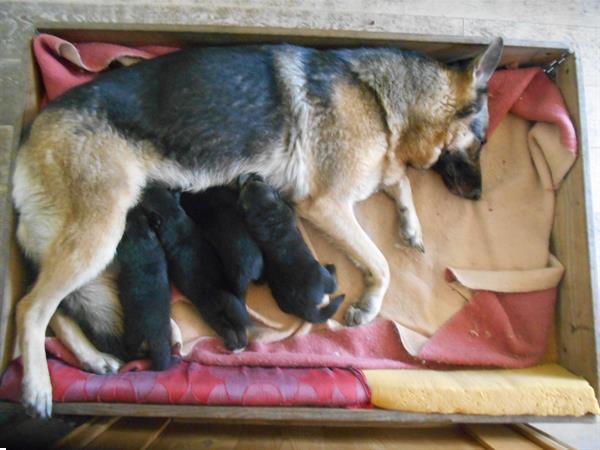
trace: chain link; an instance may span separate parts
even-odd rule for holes
[[[574,53],[573,52],[572,50],[567,50],[558,57],[560,58],[555,59],[546,65],[543,70],[548,75],[555,71],[556,67],[563,63],[568,56]]]

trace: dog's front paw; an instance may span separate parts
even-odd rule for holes
[[[369,323],[375,318],[376,314],[369,310],[363,309],[358,305],[352,305],[347,308],[344,318],[345,322],[348,326],[357,326]]]
[[[81,361],[81,366],[84,370],[95,373],[100,375],[116,373],[123,364],[119,359],[109,354],[98,352],[97,354],[91,355],[86,359]]]
[[[27,414],[32,417],[46,418],[50,418],[52,413],[52,386],[47,371],[44,375],[36,374],[35,377],[28,380],[23,379],[21,402]]]
[[[400,239],[402,244],[406,246],[412,247],[418,250],[422,253],[425,253],[425,248],[423,242],[421,227],[418,219],[412,218],[406,218],[403,222],[400,227]]]

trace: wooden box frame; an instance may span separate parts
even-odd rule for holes
[[[40,3],[35,4],[3,3],[0,18],[0,201],[0,370],[8,364],[14,345],[14,303],[22,294],[22,272],[14,237],[14,213],[10,199],[12,169],[22,127],[34,118],[39,105],[36,87],[39,81],[31,50],[31,39],[38,31],[46,31],[76,41],[93,40],[134,45],[153,43],[158,44],[188,45],[193,43],[210,45],[257,42],[286,42],[304,45],[324,46],[390,45],[420,50],[446,62],[475,55],[490,39],[357,31],[335,31],[303,27],[299,19],[297,28],[257,27],[251,14],[237,11],[236,26],[218,26],[219,19],[203,18],[200,24],[189,23],[201,6],[165,6],[152,9],[145,5],[115,5]],[[551,244],[553,252],[566,267],[565,276],[560,285],[556,325],[559,363],[576,374],[586,378],[599,394],[599,312],[598,272],[595,262],[592,231],[591,188],[586,131],[582,126],[584,110],[581,70],[577,56],[563,44],[516,41],[507,39],[502,64],[544,65],[570,51],[555,72],[556,80],[577,129],[579,158],[558,192]],[[301,425],[386,426],[459,422],[520,422],[594,420],[590,418],[424,414],[379,410],[349,410],[337,408],[279,407],[230,407],[72,403],[58,403],[53,407],[56,414],[126,415],[197,418],[207,422],[281,423]],[[12,404],[0,403],[0,411],[17,407]]]

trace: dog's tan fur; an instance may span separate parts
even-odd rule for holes
[[[459,71],[427,61],[397,61],[377,58],[357,62],[354,69],[363,84],[340,82],[334,85],[332,106],[325,110],[312,109],[301,97],[294,108],[300,128],[293,155],[294,163],[275,158],[257,167],[241,165],[230,173],[194,172],[161,157],[151,143],[127,140],[99,116],[58,109],[44,111],[34,122],[28,139],[19,152],[15,173],[13,198],[20,215],[18,238],[25,251],[41,267],[35,286],[17,305],[17,324],[24,365],[23,403],[37,415],[49,415],[51,407],[51,386],[46,366],[43,341],[45,330],[61,299],[99,275],[111,261],[124,229],[126,213],[134,205],[147,181],[159,180],[174,188],[197,190],[230,181],[242,172],[256,171],[290,193],[298,204],[298,212],[332,238],[365,273],[366,289],[362,298],[347,310],[346,322],[355,325],[366,323],[376,317],[389,282],[389,267],[383,255],[358,224],[353,211],[354,204],[381,188],[395,199],[400,217],[400,236],[407,244],[423,249],[421,233],[405,171],[407,165],[425,169],[435,163],[443,147],[453,147],[453,140],[464,138],[467,121],[454,119],[456,112],[473,100],[475,79],[472,71]],[[63,335],[76,339],[70,324],[60,317],[52,321]],[[290,88],[294,92],[298,75],[288,63]],[[382,87],[377,76],[383,73],[390,85]],[[413,86],[409,81],[418,75],[426,81]],[[81,347],[84,354],[94,354],[83,343]]]

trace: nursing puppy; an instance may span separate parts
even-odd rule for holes
[[[319,308],[328,295],[336,290],[335,266],[331,265],[323,266],[316,261],[297,228],[295,214],[291,206],[281,199],[278,193],[258,175],[240,176],[241,188],[239,202],[252,235],[262,250],[265,263],[264,276],[270,287],[274,298],[284,312],[295,315],[309,322],[316,323],[324,322],[333,316],[344,299],[343,295],[333,298],[326,306]]]
[[[247,344],[246,327],[251,323],[244,302],[229,292],[222,264],[215,250],[191,219],[186,214],[179,203],[179,195],[160,187],[150,187],[145,192],[141,204],[151,225],[155,230],[167,257],[169,277],[177,288],[194,304],[206,322],[224,339],[225,345],[230,351],[241,351]]]
[[[408,245],[423,249],[420,225],[412,200],[406,167],[425,169],[434,166],[452,191],[471,200],[481,196],[480,151],[488,121],[486,87],[502,53],[502,39],[497,39],[466,67],[450,67],[417,53],[387,48],[319,50],[286,45],[196,48],[173,53],[109,72],[90,83],[76,87],[51,103],[38,115],[16,157],[12,196],[19,215],[17,237],[23,249],[41,268],[34,286],[16,307],[17,332],[23,357],[22,403],[31,414],[49,416],[51,409],[51,387],[44,351],[44,331],[62,299],[90,283],[102,283],[103,271],[111,261],[124,230],[127,211],[135,205],[144,186],[151,180],[179,190],[200,191],[212,186],[227,184],[243,173],[257,173],[296,204],[299,214],[325,233],[364,271],[365,291],[346,312],[345,322],[352,326],[370,322],[378,313],[389,282],[388,262],[360,226],[354,214],[354,205],[381,188],[397,202],[400,238]]]
[[[171,292],[167,269],[166,256],[156,235],[149,224],[142,208],[138,206],[129,211],[127,218],[127,223],[123,237],[117,248],[117,254],[115,260],[118,265],[118,282],[119,296],[123,310],[123,339],[126,350],[131,358],[140,358],[149,353],[153,370],[164,370],[169,367],[171,359],[171,329],[170,320]]]
[[[185,211],[202,231],[205,237],[211,242],[223,264],[224,273],[228,281],[229,290],[240,299],[244,299],[250,282],[260,279],[263,269],[263,258],[260,250],[252,238],[243,219],[238,210],[238,191],[232,188],[224,186],[210,188],[200,193],[182,193],[181,198],[181,205]]]
[[[108,269],[99,277],[65,298],[50,323],[55,334],[76,356],[84,370],[100,374],[115,373],[124,362],[150,355],[153,370],[163,370],[170,365],[171,347],[182,343],[181,331],[175,322],[170,319],[171,292],[167,272],[165,255],[156,236],[149,226],[141,208],[137,207],[128,212],[125,232],[118,246],[115,258]]]

